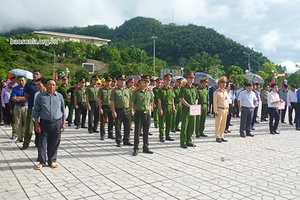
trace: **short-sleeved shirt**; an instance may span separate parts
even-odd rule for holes
[[[197,89],[198,95],[198,104],[202,104],[201,105],[205,104],[209,105],[209,100],[208,91],[206,87],[202,87],[204,88],[199,88]]]
[[[154,103],[157,104],[158,104],[158,94],[159,88],[156,87],[152,89],[154,96]]]
[[[68,92],[67,92],[70,87],[69,85],[61,85],[57,88],[57,92],[61,94],[63,96],[65,104],[67,105],[70,104],[70,99],[67,99],[67,96]]]
[[[34,118],[40,118],[46,120],[52,120],[65,119],[66,117],[64,101],[63,97],[60,93],[56,92],[54,92],[54,94],[50,96],[47,91],[41,93],[37,96],[35,100],[35,104],[33,114]]]
[[[124,109],[129,108],[129,102],[131,97],[131,93],[129,89],[128,88],[124,88],[120,89],[121,88],[114,88],[116,89],[112,90],[110,98],[111,101],[114,101],[115,105],[115,108]]]
[[[272,90],[268,95],[268,107],[276,108],[278,107],[278,103],[273,104],[271,103],[276,102],[280,101],[280,98],[278,93],[274,93]]]
[[[213,94],[213,106],[215,111],[219,110],[217,109],[219,108],[224,109],[228,109],[229,107],[228,97],[228,93],[226,89],[224,89],[218,88]]]
[[[86,89],[85,94],[88,95],[89,99],[89,101],[98,101],[98,99],[99,87],[91,85],[89,85]]]
[[[254,106],[254,101],[258,100],[257,99],[255,93],[253,91],[247,92],[249,91],[245,90],[241,92],[238,98],[239,101],[241,101],[241,106],[246,107],[254,107],[255,105]]]
[[[173,103],[173,101],[171,101],[175,98],[175,94],[172,88],[170,87],[166,88],[162,88],[158,90],[158,98],[160,98],[162,106],[165,105],[172,105]]]
[[[180,91],[180,87],[175,87],[173,88],[175,96],[174,100],[174,104],[176,104],[180,103],[179,95]]]
[[[137,110],[146,111],[150,110],[150,103],[154,101],[153,95],[151,90],[145,89],[147,90],[142,90],[141,89],[133,91],[130,101],[134,103],[134,108]]]
[[[267,104],[268,102],[268,97],[269,91],[267,90],[262,90],[260,94],[261,98],[262,104]]]
[[[183,98],[188,104],[193,105],[196,103],[196,99],[198,98],[196,89],[192,86],[193,87],[189,87],[186,83],[186,86],[185,86],[180,89],[179,98]]]
[[[24,87],[24,93],[27,93],[28,95],[28,108],[31,109],[32,109],[34,102],[34,98],[35,94],[38,90],[38,89],[34,81],[30,81],[32,82],[27,82]]]
[[[17,86],[13,88],[12,91],[11,97],[16,97],[23,96],[24,98],[24,88],[19,87],[21,86]],[[29,103],[26,101],[24,102],[14,102],[15,105],[26,105]]]
[[[112,89],[110,88],[103,88],[99,90],[98,94],[98,98],[101,99],[102,103],[102,105],[109,105],[111,104],[110,97]]]
[[[76,89],[74,92],[74,96],[78,97],[77,98],[77,102],[80,103],[86,103],[86,99],[85,88],[78,88],[80,89]]]

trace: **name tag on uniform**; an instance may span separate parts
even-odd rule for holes
[[[202,114],[201,113],[201,105],[190,105],[190,116],[194,116]]]

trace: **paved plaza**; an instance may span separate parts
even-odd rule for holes
[[[227,143],[216,143],[214,137],[214,117],[208,116],[205,133],[208,138],[195,138],[196,148],[181,149],[179,143],[179,133],[173,133],[174,142],[167,141],[163,143],[159,142],[158,129],[150,128],[153,135],[149,136],[150,142],[150,149],[155,153],[151,155],[140,152],[136,157],[132,156],[133,148],[128,146],[116,147],[114,140],[108,139],[101,142],[99,134],[89,134],[86,129],[76,130],[74,126],[68,127],[62,135],[61,143],[58,154],[58,161],[59,167],[55,169],[46,166],[40,171],[34,169],[37,157],[37,150],[32,142],[29,148],[23,151],[18,148],[23,144],[11,142],[11,127],[0,126],[0,199],[29,199],[33,200],[38,199],[232,199],[300,199],[300,132],[295,130],[294,126],[286,124],[281,124],[281,130],[279,135],[270,135],[268,131],[268,123],[264,122],[255,125],[254,137],[239,138],[239,118],[232,118],[231,134],[226,134]],[[133,131],[131,131],[131,140],[133,143]]]

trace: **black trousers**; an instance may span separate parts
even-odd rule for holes
[[[257,120],[256,121],[258,110],[258,106],[254,108],[254,111],[251,124],[251,127],[254,127],[254,125]]]
[[[89,103],[91,107],[91,109],[92,110],[88,111],[88,131],[92,131],[90,130],[96,131],[98,127],[99,113],[99,109],[98,102],[94,101],[90,101]]]
[[[296,103],[296,114],[295,119],[296,125],[296,129],[299,128],[300,128],[300,103]]]
[[[77,105],[78,105],[78,109],[75,109],[75,125],[79,126],[81,125],[82,127],[85,126],[86,120],[87,111],[86,107],[86,103],[84,103],[78,102]],[[80,116],[81,118],[81,124],[80,121]]]
[[[121,143],[122,139],[121,130],[121,126],[123,123],[124,129],[123,143],[128,143],[130,139],[130,125],[131,119],[130,112],[129,108],[125,109],[120,109],[116,108],[115,110],[117,114],[117,116],[115,120],[115,124],[116,142],[117,144]]]
[[[57,160],[57,153],[60,142],[61,136],[61,126],[62,122],[63,121],[59,120],[53,123],[51,123],[47,120],[40,119],[40,123],[41,131],[39,139],[38,158],[41,164],[45,165],[47,161],[48,165],[50,165]],[[46,158],[46,154],[48,158],[48,161]]]
[[[287,106],[285,103],[285,108],[280,110],[279,109],[280,119],[282,123],[283,123],[285,119],[286,112],[287,108]]]
[[[142,126],[143,128],[143,149],[147,149],[149,145],[148,140],[149,126],[150,116],[149,112],[145,113],[143,112],[145,111],[140,111],[136,110],[134,118],[135,127],[134,134],[134,149],[137,150],[139,149],[139,145],[140,131]]]
[[[278,109],[271,107],[268,108],[269,116],[269,128],[270,132],[273,132],[277,130],[279,121],[279,114]],[[274,121],[275,118],[275,123]]]
[[[291,102],[291,108],[289,108],[289,113],[288,111],[289,119],[289,123],[292,123],[293,122],[292,119],[293,110],[295,110],[295,114],[296,112],[295,117],[297,114],[297,110],[296,106],[297,108],[297,103],[295,102]],[[294,119],[294,124],[296,122]]]
[[[101,137],[104,137],[105,133],[105,129],[106,117],[108,117],[108,135],[109,137],[113,136],[113,121],[112,112],[110,106],[106,105],[102,105],[103,114],[101,115],[100,116],[100,133]]]
[[[228,130],[229,129],[229,125],[231,121],[231,117],[233,112],[233,108],[232,104],[229,104],[229,108],[228,112],[229,110],[227,117],[225,130]]]

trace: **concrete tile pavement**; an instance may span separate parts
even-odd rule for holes
[[[267,123],[255,124],[254,137],[240,138],[238,133],[239,125],[239,118],[232,118],[231,134],[225,134],[229,142],[220,144],[215,142],[214,135],[214,117],[208,116],[205,133],[210,137],[195,139],[197,147],[185,149],[179,148],[179,133],[170,134],[176,141],[161,143],[158,138],[158,129],[150,128],[154,135],[150,136],[150,150],[155,151],[153,155],[145,154],[140,151],[137,157],[132,156],[132,147],[126,146],[116,147],[114,140],[108,139],[101,142],[99,134],[89,134],[86,129],[76,130],[74,126],[68,127],[63,134],[58,156],[59,167],[55,169],[46,166],[40,171],[34,169],[34,165],[37,158],[37,150],[32,142],[29,148],[23,151],[19,150],[20,143],[11,142],[11,127],[0,127],[0,199],[244,199],[300,199],[300,132],[296,131],[294,127],[286,124],[281,124],[281,135],[270,135]]]

